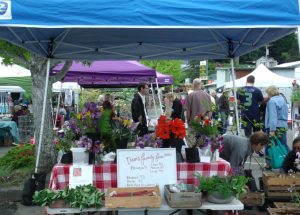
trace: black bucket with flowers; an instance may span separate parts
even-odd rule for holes
[[[137,126],[135,122],[131,122],[130,120],[126,119],[118,118],[120,119],[116,120],[112,123],[113,131],[113,136],[115,140],[116,147],[117,151],[119,149],[125,149],[127,148],[128,140],[139,133],[138,129],[137,131]],[[116,155],[114,161],[114,163],[117,163],[117,152],[116,150]]]

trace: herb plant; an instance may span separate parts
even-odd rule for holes
[[[47,188],[41,191],[36,191],[33,197],[33,202],[34,202],[39,205],[44,206],[49,206],[54,203],[59,199],[63,200],[63,206],[64,206],[69,203],[70,203],[71,208],[79,208],[81,212],[83,208],[87,208],[91,206],[95,206],[96,210],[101,207],[103,203],[102,198],[105,194],[100,191],[95,187],[93,185],[89,184],[90,185],[77,186],[76,188],[68,189],[68,185],[63,189],[65,190],[59,190],[56,194],[52,189],[48,188]]]
[[[246,192],[244,188],[249,179],[242,175],[239,175],[233,174],[229,176],[220,177],[219,175],[214,176],[210,177],[202,176],[200,173],[196,172],[192,174],[199,179],[200,183],[198,189],[194,192],[198,193],[201,191],[206,191],[210,193],[217,191],[226,199],[231,198],[229,197],[233,194],[230,192],[234,192],[236,195],[236,199],[239,199],[241,194],[242,195]]]

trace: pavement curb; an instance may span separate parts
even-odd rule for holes
[[[21,201],[23,188],[21,187],[12,187],[8,188],[1,188],[0,191],[0,202],[9,201]]]

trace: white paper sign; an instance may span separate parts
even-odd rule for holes
[[[2,1],[0,0],[0,20],[3,19],[1,20],[8,19],[12,19],[11,8],[11,1]]]
[[[203,163],[210,163],[210,156],[200,156],[200,162]]]
[[[155,187],[157,184],[160,188],[162,198],[164,198],[164,185],[169,184],[170,181],[174,182],[177,181],[176,151],[175,148],[166,148],[162,149],[151,149],[147,150],[139,149],[131,149],[117,150],[117,167],[118,187]]]
[[[75,188],[76,186],[92,184],[93,186],[93,165],[84,166],[80,166],[76,165],[78,166],[70,166],[69,176],[69,180],[70,188]]]

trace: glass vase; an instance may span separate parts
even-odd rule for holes
[[[210,158],[210,162],[213,163],[217,162],[216,161],[216,152],[211,152]]]

